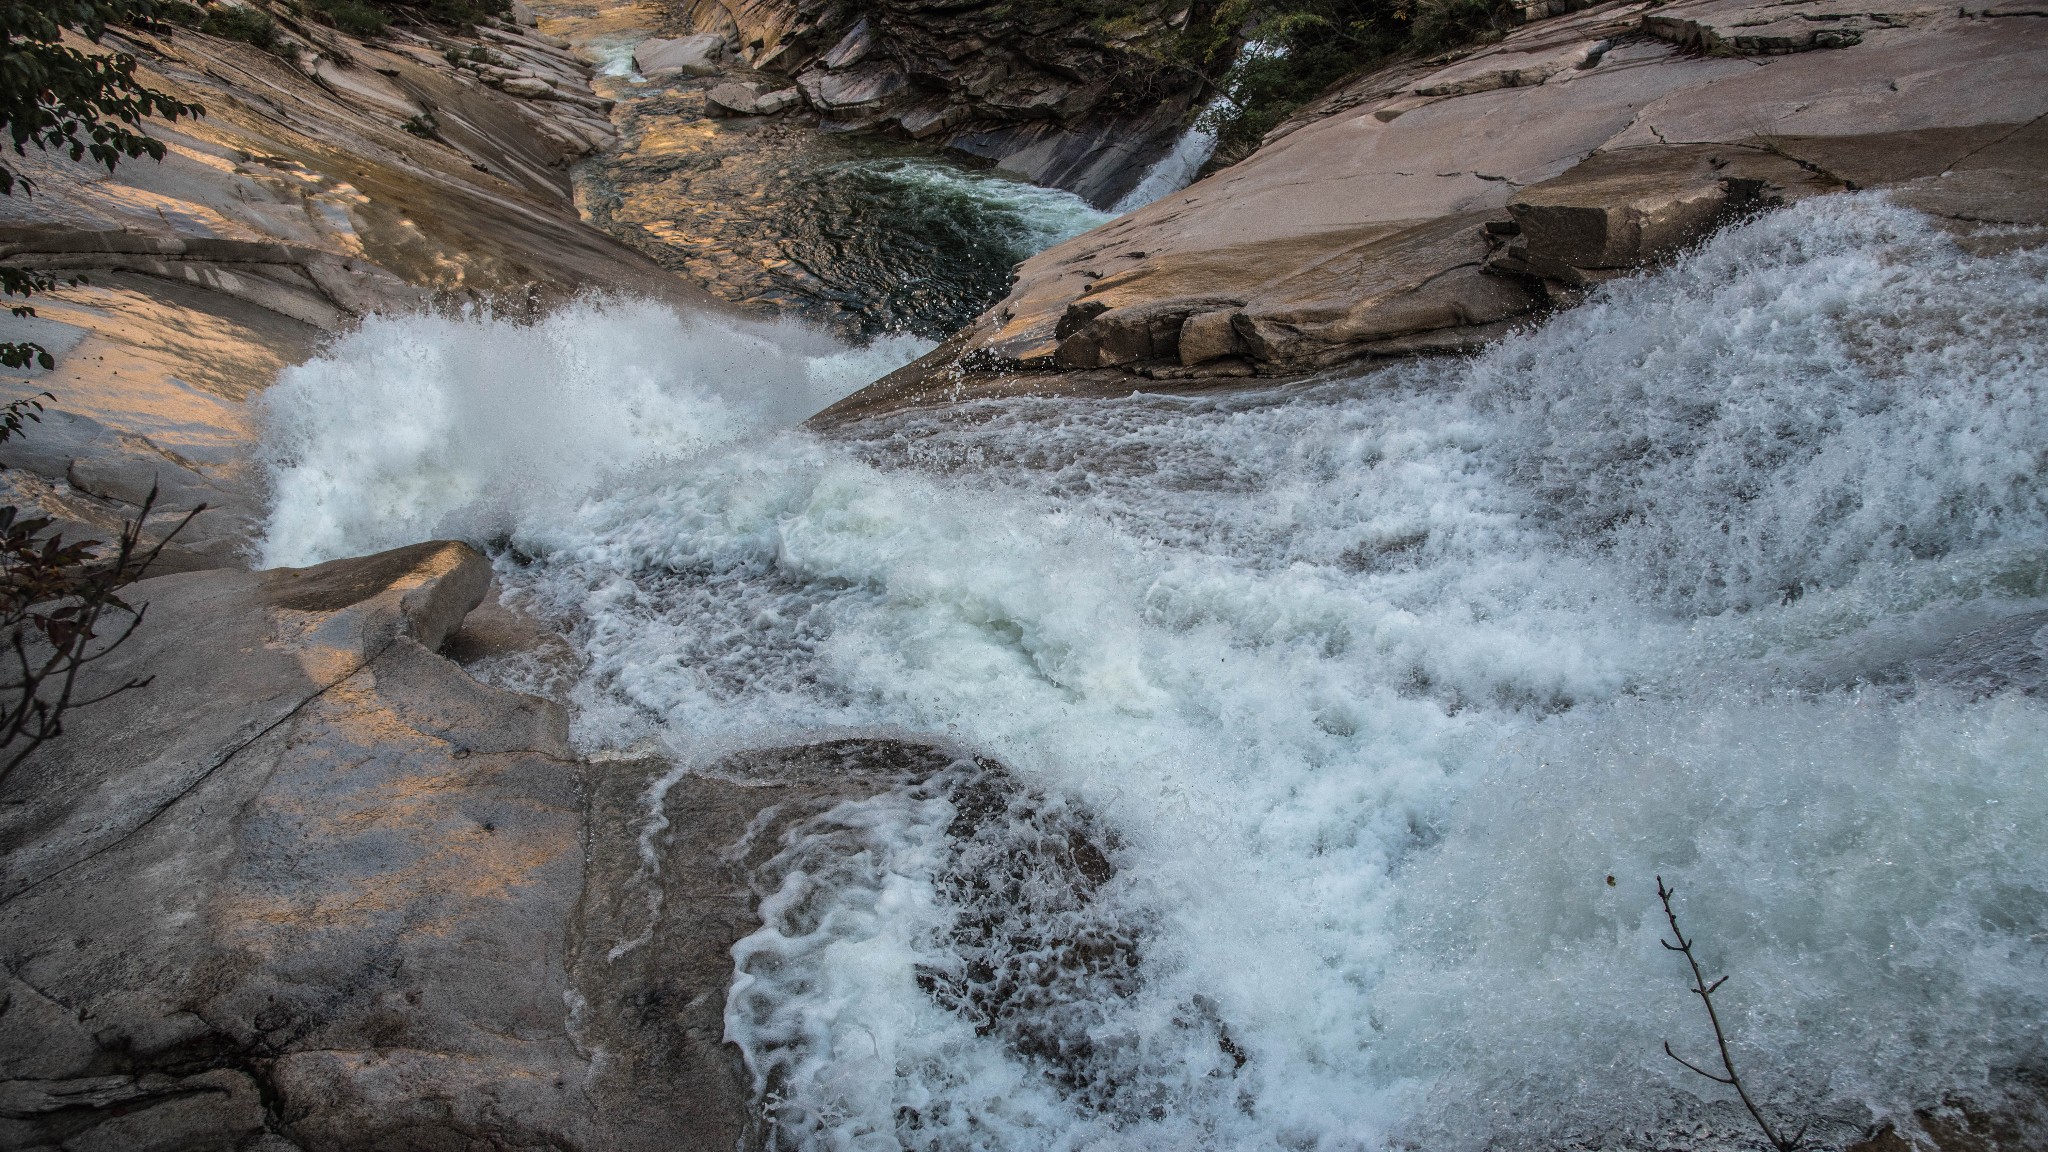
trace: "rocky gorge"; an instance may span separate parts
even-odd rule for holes
[[[1353,359],[1478,347],[1531,316],[1581,300],[1588,287],[1684,250],[1732,218],[1807,197],[1858,188],[1897,188],[1901,201],[1978,229],[2043,227],[2040,27],[2028,6],[1853,12],[1810,5],[1598,5],[1532,22],[1494,45],[1451,59],[1409,60],[1348,82],[1276,129],[1254,158],[1026,263],[1011,294],[942,350],[841,410],[935,395],[1127,387],[1130,376],[1162,381],[1297,374]]]
[[[1580,959],[1642,935],[1634,915],[1570,902],[1541,948],[1516,927],[1583,878],[1595,902],[1673,862],[1600,821],[1627,808],[1674,843],[1757,800],[1796,815],[1675,854],[1757,903],[1707,922],[1754,947],[1761,984],[1795,1007],[1744,1009],[1758,1063],[1836,1053],[1836,1078],[1794,1067],[1772,1105],[1814,1100],[1816,1148],[2040,1147],[2038,848],[2037,719],[2044,595],[2023,455],[2035,378],[1999,351],[2039,338],[2048,8],[1727,1],[1531,5],[1500,40],[1355,76],[1284,122],[1252,156],[1096,228],[1049,230],[995,303],[935,346],[886,335],[862,353],[783,320],[824,289],[759,273],[782,248],[670,243],[691,219],[595,198],[633,163],[684,152],[688,180],[754,181],[750,152],[811,159],[845,138],[954,150],[1106,208],[1173,142],[1210,80],[1132,75],[1134,38],[1187,17],[1160,6],[1116,32],[1026,7],[702,3],[667,9],[543,3],[464,30],[403,25],[363,38],[307,21],[278,52],[188,31],[108,37],[208,115],[153,130],[171,153],[107,171],[30,152],[36,194],[6,200],[0,260],[70,278],[14,329],[55,353],[55,369],[8,376],[9,396],[54,393],[52,412],[0,449],[11,500],[104,539],[158,490],[151,529],[208,505],[131,594],[146,622],[83,686],[150,685],[81,710],[0,788],[0,1146],[11,1148],[1756,1147],[1733,1103],[1659,1080],[1622,1116],[1550,1108],[1644,1079],[1637,1061],[1602,1056],[1677,1016],[1615,1017],[1576,993],[1552,1015],[1447,1020],[1424,1000],[1496,1004],[1524,979],[1645,989]],[[1841,403],[1878,460],[1912,458],[1920,517],[1801,537],[1796,510],[1883,486],[1801,416]],[[1849,361],[1897,361],[1969,410],[1936,448],[1947,410],[1872,385],[1841,401],[1786,336],[1855,324],[1911,332]],[[1739,333],[1721,359],[1659,394],[1660,351],[1572,366],[1638,328],[1660,292]],[[1643,414],[1700,432],[1704,478],[1610,479],[1659,451],[1573,440]],[[1714,378],[1774,379],[1791,411],[1746,440],[1699,411]],[[1956,311],[1881,313],[1841,284],[1873,268],[1952,277],[1918,293]],[[1714,294],[1814,265],[1812,315]],[[1432,433],[1468,452],[1552,505],[1488,504],[1492,473],[1413,448]],[[1495,434],[1513,368],[1554,419]],[[1819,956],[1884,993],[1845,1009],[1829,978],[1785,955]],[[1752,730],[1824,782],[1751,770]],[[1581,516],[1588,551],[1516,537]],[[1916,952],[1916,937],[1974,958],[1965,977]],[[1695,505],[1706,527],[1626,535]],[[1334,528],[1283,509],[1344,508]]]

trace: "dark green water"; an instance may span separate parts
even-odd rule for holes
[[[912,144],[821,133],[814,122],[796,118],[708,119],[699,90],[675,89],[626,100],[617,116],[627,145],[619,154],[590,162],[578,174],[582,206],[595,223],[722,298],[825,325],[857,341],[892,332],[940,339],[967,323],[1004,295],[1017,262],[1109,218],[1074,196],[973,168]]]

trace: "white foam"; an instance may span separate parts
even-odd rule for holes
[[[575,503],[605,474],[658,458],[680,459],[762,429],[790,425],[931,347],[913,338],[888,337],[855,351],[800,327],[689,316],[648,302],[593,299],[574,303],[531,325],[479,313],[372,318],[305,364],[286,370],[265,396],[264,462],[273,492],[273,509],[261,552],[262,566],[301,565],[442,536],[492,540],[528,520],[574,516]]]
[[[1148,168],[1136,185],[1113,205],[1109,214],[1115,216],[1134,211],[1189,186],[1213,154],[1218,142],[1217,134],[1207,125],[1212,115],[1219,114],[1226,98],[1220,97],[1206,108],[1199,119],[1179,136],[1171,148]]]
[[[523,426],[410,417],[393,447],[359,430],[381,404],[416,404],[378,356],[334,357],[277,405],[276,435],[323,485],[280,486],[281,555],[358,551],[391,538],[381,514],[322,507],[320,494],[370,501],[412,526],[447,515],[441,460],[479,489],[553,492],[496,506],[489,524],[536,562],[501,575],[572,631],[587,658],[575,734],[587,748],[659,739],[682,759],[841,726],[932,732],[1002,759],[1022,783],[1096,811],[1120,842],[1107,909],[1141,934],[1142,985],[1089,1024],[1108,1097],[1065,1092],[996,1034],[980,1035],[918,988],[914,966],[948,964],[948,896],[933,876],[944,798],[893,795],[841,815],[746,943],[727,1024],[756,1069],[781,1068],[776,1106],[786,1144],[823,1148],[1378,1148],[1397,1138],[1445,1148],[1577,1138],[1586,1146],[1743,1145],[1745,1117],[1661,1055],[1662,1039],[1699,1054],[1702,1024],[1655,932],[1654,874],[1673,879],[1710,964],[1736,974],[1726,994],[1740,1057],[1773,1107],[1822,1116],[1821,1137],[1988,1083],[1999,1064],[2040,1057],[2048,1003],[2047,718],[2034,698],[1964,699],[1937,685],[1852,688],[1967,627],[2048,604],[2048,520],[2041,506],[2048,256],[1970,256],[1922,219],[1865,196],[1815,201],[1725,234],[1681,266],[1607,288],[1590,304],[1473,360],[1421,362],[1259,396],[983,403],[878,421],[837,442],[768,428],[697,372],[642,424],[605,415],[571,429],[537,483],[518,470],[536,447]],[[614,339],[578,407],[621,413],[672,350]],[[434,368],[447,407],[551,393],[514,354],[486,373]],[[413,331],[478,352],[496,346],[490,322]],[[401,365],[455,361],[365,329],[366,344]],[[605,463],[652,461],[570,500]],[[595,314],[551,331],[571,343],[609,321]]]
[[[971,170],[936,161],[912,158],[853,163],[872,169],[886,179],[908,186],[919,196],[942,202],[963,202],[976,212],[1005,222],[1018,261],[1108,221],[1112,215],[1096,209],[1072,193],[996,173]]]

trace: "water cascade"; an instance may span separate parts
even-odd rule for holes
[[[1170,150],[1150,167],[1136,185],[1111,207],[1111,215],[1122,215],[1145,206],[1190,185],[1216,149],[1217,136],[1198,121],[1185,130]]]
[[[962,971],[950,793],[908,788],[839,813],[833,848],[790,846],[811,889],[772,898],[737,956],[727,1034],[773,1087],[778,1147],[829,1149],[1755,1148],[1738,1106],[1664,1056],[1712,1044],[1661,932],[1653,877],[1666,877],[1711,969],[1733,973],[1721,1007],[1761,1102],[1836,1148],[1876,1120],[1955,1095],[1991,1100],[2009,1071],[2048,1060],[2048,710],[2036,696],[2048,606],[2048,252],[1973,253],[1925,219],[1867,195],[1816,200],[1728,231],[1675,266],[1608,285],[1588,303],[1472,357],[1350,368],[1309,384],[1219,395],[988,402],[881,417],[826,437],[795,428],[801,415],[922,348],[909,340],[849,353],[796,329],[712,324],[636,303],[584,304],[528,328],[487,317],[371,321],[269,393],[270,562],[298,564],[452,532],[498,549],[508,595],[567,630],[588,663],[571,691],[584,749],[657,747],[687,766],[732,750],[869,730],[908,732],[997,760],[1035,793],[1103,829],[1116,874],[1095,896],[1091,924],[1131,943],[1129,971],[1047,985],[1046,1019],[1087,1042],[1050,1057],[1012,1030],[979,1028],[919,973]],[[1076,912],[1055,899],[1021,909],[1016,939],[1062,939]]]

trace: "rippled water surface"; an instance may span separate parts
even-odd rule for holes
[[[572,694],[583,747],[661,746],[682,763],[844,731],[907,731],[1000,761],[1038,807],[963,821],[962,790],[909,789],[864,802],[788,853],[817,886],[764,907],[763,929],[740,946],[727,1032],[764,1078],[780,1147],[831,1149],[1755,1148],[1748,1120],[1728,1097],[1664,1057],[1662,1042],[1702,1059],[1713,1043],[1661,934],[1654,877],[1671,879],[1709,969],[1733,973],[1721,1008],[1762,1103],[1828,1148],[1949,1094],[1993,1101],[2015,1068],[2048,1066],[2048,708],[2023,687],[2048,653],[2048,588],[2048,253],[1973,255],[1924,219],[1862,195],[1814,201],[1728,232],[1676,267],[1607,285],[1588,304],[1476,356],[1346,372],[1309,385],[1219,396],[989,402],[877,419],[828,439],[792,429],[801,414],[917,351],[908,340],[849,354],[799,330],[712,323],[637,304],[583,304],[526,329],[487,319],[373,320],[270,392],[271,563],[302,563],[454,532],[501,549],[507,587],[571,634],[588,663]],[[1115,868],[1083,907],[1051,890],[990,914],[965,876],[1020,852],[1078,820]],[[967,972],[1043,973],[1045,991],[1013,1026],[979,1027]],[[1115,965],[1068,965],[1059,941],[1108,940]],[[547,424],[505,417],[507,390],[553,401]]]
[[[1007,291],[1015,264],[1108,218],[1075,197],[936,157],[928,150],[857,136],[820,134],[811,125],[773,120],[719,121],[687,118],[702,96],[693,92],[640,101],[622,121],[636,143],[630,153],[582,169],[581,199],[593,223],[629,240],[660,262],[729,299],[824,324],[853,338],[904,332],[937,340],[968,323]]]

